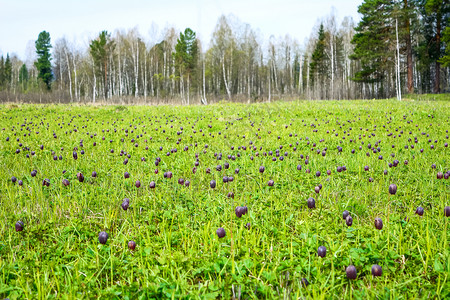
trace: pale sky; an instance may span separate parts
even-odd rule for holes
[[[351,16],[356,23],[360,19],[357,8],[363,0],[204,0],[121,0],[81,0],[77,1],[57,0],[0,0],[0,55],[6,56],[7,52],[17,54],[22,60],[26,60],[27,44],[32,47],[40,32],[44,30],[49,32],[52,44],[59,38],[66,37],[68,41],[86,47],[91,39],[98,35],[99,31],[106,30],[113,33],[116,29],[130,29],[137,27],[144,40],[156,39],[160,37],[150,37],[152,23],[157,25],[159,35],[164,28],[171,26],[180,31],[188,27],[194,30],[202,42],[208,45],[218,19],[222,14],[226,15],[233,14],[243,23],[248,23],[254,30],[258,29],[265,41],[272,35],[276,37],[289,35],[303,44],[306,38],[310,36],[312,29],[319,19],[327,17],[334,7],[337,18],[339,22],[346,16]]]

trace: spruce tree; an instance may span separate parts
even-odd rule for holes
[[[20,69],[19,72],[19,83],[21,84],[22,88],[23,92],[24,91],[27,89],[27,85],[29,77],[27,68],[25,64],[23,64]]]
[[[324,28],[322,23],[319,29],[318,35],[318,39],[311,57],[312,60],[310,64],[311,81],[314,82],[315,78],[319,79],[320,83],[327,75],[327,70],[326,55],[325,51],[326,47],[326,43],[325,38],[326,38]]]
[[[53,79],[53,76],[51,64],[51,59],[50,48],[52,47],[50,41],[50,35],[47,31],[42,31],[39,35],[35,43],[36,48],[36,52],[38,57],[37,62],[36,60],[35,65],[38,71],[38,79],[41,79],[46,85],[48,90],[52,89],[51,88],[51,83]]]
[[[11,84],[12,74],[12,65],[9,54],[8,52],[4,65],[4,84],[8,90]]]

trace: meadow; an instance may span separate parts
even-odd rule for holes
[[[267,299],[313,298],[317,299],[372,298],[383,299],[450,298],[450,199],[449,100],[421,100],[406,101],[386,100],[349,101],[302,101],[265,103],[248,105],[223,103],[205,106],[88,106],[66,105],[0,105],[0,298],[19,299],[78,299],[93,298],[116,299]]]

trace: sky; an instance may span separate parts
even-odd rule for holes
[[[171,27],[181,31],[189,27],[197,33],[197,37],[207,46],[211,38],[211,35],[220,16],[232,14],[242,22],[250,25],[252,29],[258,30],[265,41],[272,35],[279,37],[288,34],[302,45],[319,20],[325,18],[334,10],[339,22],[346,16],[351,16],[356,23],[360,19],[357,8],[363,0],[223,0],[120,0],[0,0],[0,55],[6,56],[6,53],[15,54],[24,61],[34,50],[34,43],[40,32],[44,30],[50,33],[52,44],[59,38],[65,37],[69,42],[81,47],[87,47],[90,40],[94,38],[103,30],[113,32],[117,29],[129,30],[136,27],[144,40],[159,39],[164,28]],[[154,35],[157,27],[158,36]]]

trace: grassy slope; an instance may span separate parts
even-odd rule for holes
[[[446,101],[383,101],[300,102],[263,104],[247,106],[239,104],[185,107],[150,107],[0,106],[0,143],[0,278],[0,297],[19,298],[74,297],[78,298],[111,297],[126,298],[199,297],[204,298],[222,296],[226,299],[241,292],[243,298],[314,297],[405,298],[448,297],[450,289],[449,219],[443,216],[444,205],[450,205],[449,180],[436,180],[436,172],[450,170],[448,139],[450,103]],[[273,162],[271,156],[262,154],[281,146],[280,154],[288,153],[284,160]],[[348,281],[344,268],[353,263],[358,271],[358,280]],[[35,151],[35,157],[26,158],[27,150],[15,155],[19,142]],[[374,263],[383,267],[383,277],[373,278],[369,271]],[[239,219],[234,214],[235,206],[248,205],[249,213]],[[353,216],[353,226],[347,227],[341,216],[346,208]],[[106,245],[98,244],[98,232],[108,231],[109,239]],[[374,217],[380,217],[385,225],[381,231],[374,229]],[[316,209],[309,210],[305,204],[308,197],[316,198]],[[372,153],[366,145],[378,142],[382,153]],[[125,197],[131,198],[129,211],[123,211],[120,205]],[[20,219],[26,224],[23,232],[15,232],[14,225]],[[398,193],[392,196],[387,192],[390,183],[398,184]],[[224,227],[228,235],[220,240],[215,233],[218,227]],[[327,257],[316,256],[319,245],[327,246]],[[132,155],[127,165],[123,164],[125,156],[118,156],[121,149]],[[178,178],[190,179],[190,188],[178,185]],[[426,209],[423,218],[413,214],[419,205]],[[200,166],[193,175],[195,153],[199,153]],[[127,248],[128,240],[135,240],[138,246],[134,252]],[[11,183],[11,175],[23,180],[23,187]],[[230,168],[217,172],[215,167],[229,161]],[[82,184],[76,180],[76,172],[82,172],[86,179]],[[234,176],[234,182],[222,183],[223,175]],[[396,169],[386,166],[395,159],[401,161]],[[318,196],[313,190],[320,182],[324,186]],[[43,178],[50,178],[51,187],[42,187]],[[347,166],[347,171],[337,174],[336,166]],[[164,171],[172,171],[173,179],[163,178]],[[72,158],[73,147],[78,147],[78,160]],[[301,286],[302,277],[311,283],[306,289]],[[218,181],[215,190],[208,187],[212,179]],[[67,188],[61,184],[63,177],[71,182]],[[384,125],[397,135],[388,137]],[[150,181],[156,181],[156,190],[148,188]],[[221,161],[214,157],[215,152],[224,154]],[[64,158],[54,161],[52,151]],[[262,164],[266,167],[263,175],[257,171]],[[139,179],[143,186],[138,189],[133,183]],[[162,160],[157,168],[154,162],[158,155]],[[35,178],[29,174],[34,168],[39,172]],[[32,130],[30,136],[24,137],[27,126]],[[235,192],[234,200],[226,196],[229,191]],[[234,161],[226,156],[241,153]],[[266,186],[270,178],[276,183],[273,187]],[[300,154],[309,155],[308,165]],[[315,153],[326,148],[326,156]],[[98,172],[98,178],[91,178],[92,171]],[[247,222],[251,222],[251,230],[244,228]],[[132,176],[124,180],[125,170]],[[178,152],[166,155],[174,147]],[[122,129],[128,129],[128,138]]]

